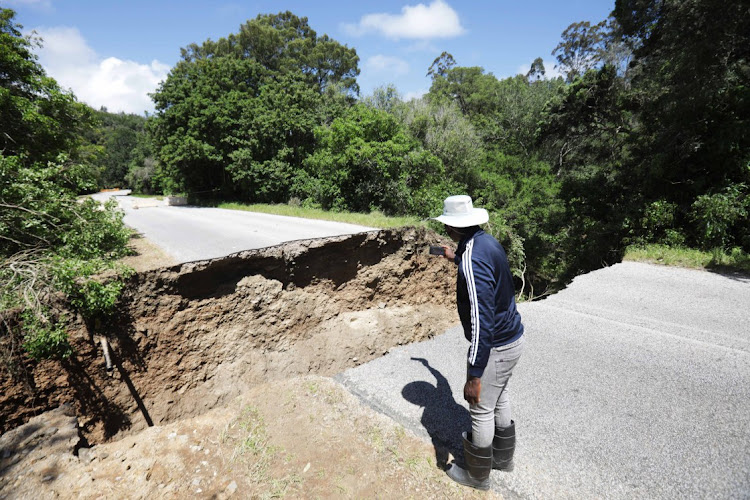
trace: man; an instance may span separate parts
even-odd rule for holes
[[[444,257],[458,265],[457,292],[457,306],[466,339],[470,341],[467,366],[467,378],[464,388],[464,399],[469,403],[472,423],[471,433],[463,433],[465,469],[455,464],[446,472],[456,482],[482,490],[489,489],[489,476],[492,469],[510,471],[514,468],[512,460],[515,446],[515,426],[511,416],[507,385],[524,346],[523,327],[515,302],[515,290],[505,251],[498,241],[479,227],[490,219],[486,210],[474,207],[470,196],[459,195],[445,198],[443,214],[435,219],[443,223],[449,236],[459,244],[455,252],[448,246],[444,247]]]

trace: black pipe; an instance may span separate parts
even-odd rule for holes
[[[106,337],[102,336],[101,339],[101,343],[103,351],[106,364],[106,370],[110,375],[113,370],[113,365],[110,354],[109,345]]]

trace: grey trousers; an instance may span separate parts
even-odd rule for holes
[[[472,440],[474,445],[478,447],[487,447],[491,445],[493,440],[495,427],[502,428],[511,426],[511,410],[508,389],[508,382],[524,348],[525,336],[507,345],[498,347],[491,350],[487,365],[480,380],[481,382],[480,402],[475,405],[470,405],[470,412],[472,423]]]

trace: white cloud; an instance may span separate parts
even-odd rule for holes
[[[360,35],[372,32],[378,32],[389,38],[396,39],[404,38],[413,39],[451,38],[462,34],[466,31],[461,25],[458,14],[446,3],[442,0],[435,0],[427,6],[421,3],[414,6],[406,6],[402,8],[401,14],[378,13],[364,15],[357,24],[348,24],[343,27],[349,34]]]
[[[543,64],[545,69],[545,74],[544,79],[553,79],[559,77],[565,78],[565,74],[559,71],[556,67],[554,61],[543,60]],[[517,74],[521,74],[526,75],[529,71],[531,67],[531,62],[518,67]]]
[[[148,64],[112,57],[101,59],[85,40],[76,28],[57,27],[55,28],[40,28],[36,30],[43,40],[43,47],[38,52],[40,64],[44,67],[48,75],[54,78],[64,88],[70,88],[78,99],[97,109],[104,105],[110,112],[142,113],[146,111],[154,111],[153,103],[147,94],[154,91],[160,82],[165,79],[170,67],[155,60]]]
[[[380,55],[369,57],[364,65],[364,69],[376,73],[388,73],[394,76],[406,74],[409,72],[409,64],[405,61],[396,57]]]

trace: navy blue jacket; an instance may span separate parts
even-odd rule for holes
[[[455,262],[458,266],[457,291],[457,301],[458,311],[466,338],[471,343],[468,355],[468,372],[470,376],[481,377],[487,364],[491,348],[508,344],[520,338],[524,330],[520,315],[516,309],[514,285],[505,250],[495,238],[477,228],[460,240],[456,253]]]

